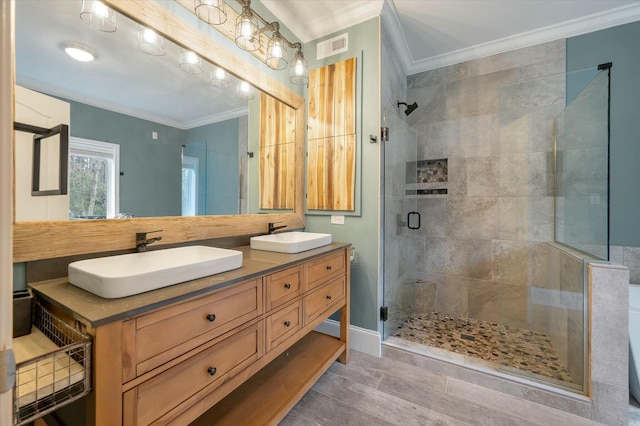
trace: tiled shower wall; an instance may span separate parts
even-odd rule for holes
[[[584,386],[585,348],[585,305],[587,301],[585,294],[585,260],[583,255],[559,244],[549,243],[543,245],[546,260],[543,265],[546,279],[530,289],[530,317],[537,330],[544,332],[551,342],[562,364],[566,366],[573,383],[580,386]]]
[[[422,216],[422,226],[414,235],[418,259],[416,312],[438,311],[515,326],[531,328],[530,305],[530,288],[544,284],[545,242],[553,240],[553,118],[563,110],[565,102],[565,41],[552,42],[408,76],[407,99],[421,106],[407,119],[417,131],[417,160],[448,159],[448,195],[438,198],[418,197],[417,208]]]

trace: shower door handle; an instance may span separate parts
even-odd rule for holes
[[[409,212],[407,216],[407,224],[408,228],[412,230],[416,230],[420,228],[421,224],[421,218],[420,213],[413,211],[414,212]],[[416,220],[412,220],[412,216],[414,219]],[[417,226],[415,223],[417,220]]]

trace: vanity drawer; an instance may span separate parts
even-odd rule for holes
[[[303,277],[303,266],[299,265],[273,274],[266,278],[266,310],[267,312],[274,308],[294,299],[302,293]]]
[[[343,251],[330,254],[311,261],[306,264],[306,278],[308,283],[307,290],[310,290],[345,272],[345,255]]]
[[[305,318],[305,326],[333,307],[341,304],[345,296],[345,284],[346,278],[341,276],[318,289],[304,298],[305,303],[304,312]]]
[[[124,328],[132,333],[133,344],[126,345],[125,356],[134,360],[135,370],[133,377],[125,371],[125,381],[148,371],[262,314],[262,288],[261,279],[256,279],[220,290],[212,294],[162,309],[135,319],[135,325]]]
[[[148,425],[198,392],[206,388],[206,392],[213,391],[223,384],[228,378],[233,376],[254,362],[262,355],[260,350],[262,329],[261,323],[257,323],[206,349],[192,356],[164,372],[141,384],[124,394],[123,403],[124,419],[135,419],[135,425]]]
[[[287,339],[291,335],[302,328],[302,301],[298,301],[282,309],[268,317],[266,321],[266,352],[268,352]]]

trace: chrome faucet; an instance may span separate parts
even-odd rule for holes
[[[281,222],[276,222],[274,223],[268,223],[268,234],[274,234],[276,230],[277,230],[288,227],[286,226],[288,225],[276,226],[275,227],[275,223],[279,223]]]
[[[162,232],[162,230],[156,230],[156,231],[136,233],[136,252],[142,252],[146,251],[147,245],[151,244],[158,241],[162,240],[162,236],[147,239],[147,234],[150,233]]]

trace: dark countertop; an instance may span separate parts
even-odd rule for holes
[[[66,311],[79,321],[93,328],[133,316],[233,284],[269,274],[273,271],[300,263],[349,246],[350,244],[337,242],[323,247],[294,254],[286,254],[252,249],[248,246],[235,249],[243,252],[243,267],[234,270],[170,286],[136,295],[115,299],[102,298],[72,285],[66,277],[36,282],[28,284],[39,297]]]

